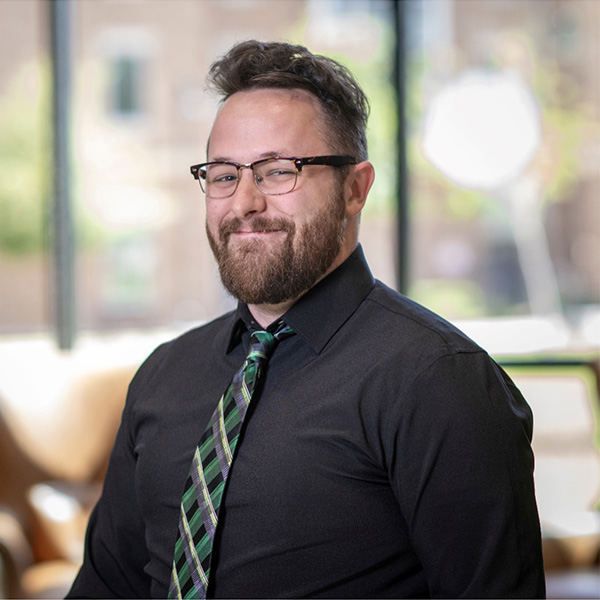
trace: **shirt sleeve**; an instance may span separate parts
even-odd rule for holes
[[[135,383],[141,379],[139,371],[130,387],[121,423],[112,452],[106,476],[102,495],[89,520],[86,536],[83,564],[66,598],[150,598],[150,581],[143,568],[148,562],[148,553],[145,542],[144,524],[138,504],[135,486],[136,461],[132,419]]]
[[[391,475],[395,492],[408,525],[411,543],[424,569],[431,597],[472,598],[536,598],[545,596],[540,530],[533,483],[532,414],[521,394],[502,370],[483,352],[448,354],[425,368],[412,384],[393,435],[394,470]]]

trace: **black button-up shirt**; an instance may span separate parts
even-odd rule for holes
[[[533,485],[532,420],[530,409],[515,386],[485,352],[450,324],[377,281],[373,280],[359,247],[351,257],[298,301],[283,317],[297,334],[279,343],[268,365],[258,397],[251,404],[226,488],[214,551],[209,595],[225,598],[350,597],[538,597],[544,595],[540,532]],[[132,382],[106,479],[104,493],[90,520],[84,564],[69,597],[166,597],[181,499],[194,448],[220,397],[246,354],[251,316],[246,306],[240,308],[157,349],[140,369]]]

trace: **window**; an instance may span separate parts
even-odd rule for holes
[[[408,294],[451,320],[559,318],[560,344],[596,343],[591,331],[598,314],[600,279],[598,128],[597,36],[593,32],[600,5],[580,0],[551,0],[542,12],[535,3],[510,0],[386,1],[245,1],[233,12],[216,0],[136,3],[102,2],[77,3],[73,15],[73,83],[74,193],[77,239],[77,323],[81,330],[183,326],[212,318],[233,304],[221,287],[203,230],[204,200],[188,173],[188,165],[201,162],[217,102],[203,91],[204,77],[212,61],[235,41],[253,37],[300,42],[349,66],[364,87],[372,104],[369,134],[370,155],[378,174],[362,219],[360,237],[375,275],[391,286],[397,286],[397,120],[392,73],[396,47],[393,8],[404,7],[407,42],[406,83],[409,212],[408,227]],[[41,65],[38,86],[32,84],[30,63],[42,64],[43,47],[32,50],[31,40],[41,38],[36,30],[18,43],[5,29],[4,43],[11,61],[0,61],[2,149],[14,138],[6,134],[19,128],[13,147],[27,152],[5,151],[7,176],[1,178],[0,207],[10,205],[10,217],[0,221],[0,260],[4,313],[0,315],[0,332],[33,332],[45,328],[52,312],[43,304],[52,291],[29,293],[25,281],[35,281],[38,288],[52,281],[43,229],[47,178],[31,178],[31,171],[42,172],[44,146],[42,126],[28,130],[44,112],[48,97]],[[425,149],[426,124],[438,99],[465,77],[474,75],[496,86],[516,79],[537,107],[539,121],[534,148],[515,177],[501,187],[485,188],[462,184]],[[41,2],[9,4],[19,22],[38,23],[29,12],[38,5],[37,20],[44,19]],[[460,133],[446,138],[453,156],[464,136]],[[23,247],[24,232],[36,243]],[[18,241],[23,253],[8,252]],[[520,212],[530,203],[529,217]]]
[[[410,222],[410,295],[449,319],[491,319],[500,324],[489,346],[493,350],[502,338],[502,350],[514,352],[575,347],[597,342],[600,281],[600,171],[599,162],[585,159],[597,154],[599,118],[599,90],[595,54],[599,50],[593,24],[598,22],[599,5],[584,1],[546,2],[543,11],[535,3],[456,0],[452,2],[407,2],[409,26],[408,79]],[[543,327],[526,331],[536,321]]]
[[[111,103],[111,110],[116,117],[127,117],[138,116],[143,112],[142,95],[143,85],[144,65],[142,61],[139,57],[129,56],[118,56],[110,60],[109,68],[110,74],[110,80],[109,91]]]

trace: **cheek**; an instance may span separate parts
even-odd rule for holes
[[[301,228],[305,224],[311,222],[320,212],[327,197],[327,192],[323,189],[315,186],[311,187],[307,186],[303,186],[303,188],[296,190],[287,196],[273,197],[272,207],[276,213],[295,222],[296,226]]]
[[[218,227],[227,213],[226,207],[223,202],[218,203],[213,201],[207,200],[205,205],[206,211],[205,215],[207,225],[211,230],[215,231]]]

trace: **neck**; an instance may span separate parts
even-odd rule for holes
[[[296,301],[297,299],[277,304],[249,304],[248,307],[252,315],[258,324],[265,329],[272,323],[276,321],[287,312]]]

